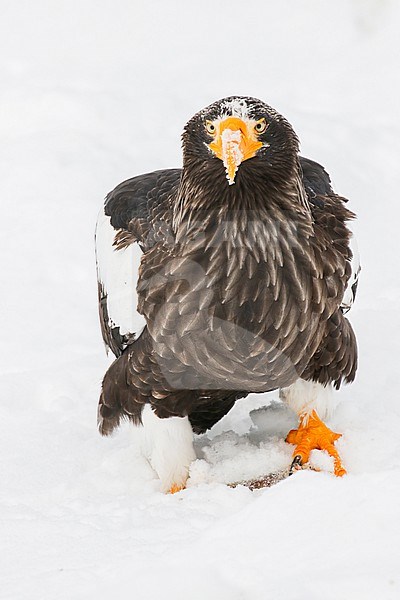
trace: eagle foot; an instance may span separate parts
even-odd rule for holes
[[[290,467],[289,472],[289,476],[293,475],[293,473],[297,471],[302,469],[303,465],[302,457],[299,455],[295,455]]]
[[[172,484],[167,493],[170,494],[174,494],[185,489],[186,485]]]
[[[342,436],[329,429],[321,420],[314,410],[311,415],[303,416],[300,421],[298,430],[291,430],[286,437],[286,441],[291,444],[295,444],[296,447],[293,453],[294,458],[289,473],[291,475],[297,470],[301,469],[304,464],[308,462],[310,454],[313,449],[325,450],[334,460],[334,474],[341,477],[347,473],[343,466],[339,455],[333,443]]]

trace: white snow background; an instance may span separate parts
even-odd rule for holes
[[[383,600],[400,598],[400,540],[399,256],[400,74],[400,6],[396,0],[199,1],[75,0],[1,0],[0,45],[1,352],[0,517],[1,600],[183,599],[232,600]],[[110,439],[101,439],[96,428],[96,411],[101,379],[111,359],[106,358],[98,324],[93,234],[95,220],[105,194],[123,179],[155,169],[181,166],[180,134],[186,121],[206,104],[233,93],[261,97],[290,119],[302,142],[302,153],[325,164],[338,191],[351,199],[350,206],[359,216],[355,227],[364,264],[358,297],[350,316],[358,336],[361,363],[356,384],[339,392],[343,401],[329,425],[344,434],[338,444],[349,474],[340,480],[325,472],[303,471],[273,487],[254,492],[242,487],[231,489],[225,483],[274,471],[289,464],[291,449],[282,440],[294,421],[272,394],[244,399],[206,436],[197,438],[197,456],[187,490],[173,496],[161,495],[154,473],[139,453],[133,429],[126,424]],[[329,461],[316,451],[313,460],[329,469]]]

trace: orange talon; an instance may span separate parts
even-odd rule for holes
[[[172,484],[172,485],[168,491],[169,494],[174,494],[185,489],[185,487],[184,485]]]
[[[298,430],[291,430],[286,437],[286,442],[297,445],[292,456],[301,458],[301,464],[308,462],[311,450],[316,449],[325,450],[334,460],[334,474],[337,476],[342,476],[347,473],[342,465],[340,457],[333,443],[342,436],[329,429],[321,420],[314,410],[310,416],[303,416],[300,421]]]

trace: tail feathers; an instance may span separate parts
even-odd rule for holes
[[[331,382],[337,390],[340,388],[342,382],[350,383],[355,379],[358,359],[357,344],[354,332],[350,323],[343,315],[341,311],[337,311],[327,322],[327,326],[326,335],[323,340],[320,347],[310,361],[305,370],[301,375],[302,379],[315,381],[325,386]]]
[[[101,435],[106,436],[110,435],[113,431],[113,430],[119,426],[121,419],[121,412],[119,407],[111,408],[105,404],[104,392],[102,392],[100,398],[98,408],[97,419],[97,423],[99,431]]]
[[[97,420],[98,428],[101,435],[110,435],[113,431],[120,423],[122,418],[129,419],[136,424],[140,423],[143,403],[135,401],[135,388],[127,384],[127,373],[128,357],[127,353],[124,353],[112,363],[105,375],[102,385],[102,389],[99,401]]]

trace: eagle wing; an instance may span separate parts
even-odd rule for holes
[[[302,375],[303,379],[311,379],[325,385],[330,382],[334,382],[336,388],[340,387],[342,380],[349,382],[354,380],[357,367],[357,345],[354,333],[349,322],[344,316],[350,309],[354,302],[357,290],[359,276],[361,269],[357,243],[353,233],[348,236],[343,228],[346,221],[355,217],[345,206],[346,199],[336,195],[332,188],[329,176],[322,166],[308,159],[301,158],[300,162],[303,173],[303,182],[307,193],[316,229],[320,228],[328,233],[333,248],[346,258],[347,266],[347,280],[343,295],[338,304],[338,309],[327,321],[325,335],[319,348],[310,361]]]
[[[331,201],[335,197],[337,206],[339,210],[343,202],[347,202],[347,200],[336,195],[332,187],[330,177],[322,165],[304,157],[300,157],[300,163],[303,175],[303,182],[311,208],[314,217],[317,221],[321,221],[327,198]],[[355,300],[361,268],[357,241],[352,231],[348,245],[350,252],[348,258],[351,270],[340,307],[343,313],[348,312],[352,306]],[[332,203],[330,210],[332,213]]]
[[[107,195],[104,205],[98,217],[95,236],[99,310],[102,335],[105,344],[117,357],[131,343],[138,338],[146,325],[145,319],[137,310],[137,285],[142,254],[153,246],[160,235],[166,235],[170,216],[170,198],[179,184],[181,169],[171,169],[158,171],[138,176],[123,182]]]

